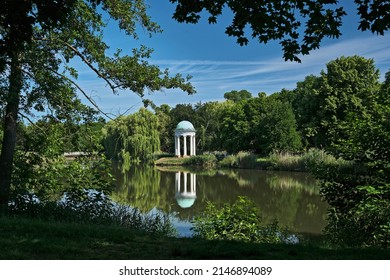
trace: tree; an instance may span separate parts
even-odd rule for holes
[[[385,82],[379,86],[379,75],[372,61],[357,57],[352,57],[333,61],[329,66],[327,74],[320,89],[329,89],[320,93],[321,97],[325,92],[329,92],[322,104],[323,110],[322,114],[327,134],[332,141],[327,148],[334,155],[350,161],[348,165],[334,166],[330,164],[322,166],[315,170],[317,177],[322,180],[321,191],[330,206],[326,233],[334,243],[346,245],[361,245],[389,247],[390,241],[390,142],[390,110],[389,73],[387,73]]]
[[[277,99],[283,102],[287,102],[291,105],[296,121],[297,130],[300,134],[305,147],[317,147],[324,140],[318,139],[319,135],[318,132],[321,121],[319,115],[320,108],[319,89],[319,84],[320,78],[314,75],[310,75],[305,77],[304,81],[297,82],[297,87],[293,90],[289,90],[283,89],[279,92],[272,95]]]
[[[25,85],[23,82],[23,59],[26,57],[21,54],[26,54],[32,41],[34,27],[39,26],[46,31],[59,26],[66,21],[66,16],[73,9],[74,1],[62,1],[50,2],[38,0],[32,0],[28,1],[3,1],[0,7],[0,57],[1,91],[2,97],[1,99],[2,107],[5,107],[4,122],[4,129],[0,162],[0,209],[8,204],[9,189],[11,182],[12,167],[16,140],[16,136],[17,120],[20,102],[20,93]]]
[[[156,117],[157,116],[159,124],[160,144],[161,151],[168,152],[172,151],[172,142],[173,134],[171,130],[171,123],[170,110],[171,110],[170,106],[166,104],[162,104],[161,106],[157,107],[154,108],[155,112]]]
[[[351,122],[354,117],[359,118],[372,113],[374,104],[378,103],[379,81],[379,70],[376,68],[373,60],[364,58],[359,56],[353,56],[349,57],[341,57],[328,63],[326,67],[326,71],[322,71],[319,83],[318,94],[319,106],[317,115],[319,123],[318,138],[321,144],[325,147],[329,147],[340,140],[349,138],[349,127]]]
[[[0,162],[0,206],[6,206],[8,203],[13,161],[16,139],[16,126],[18,114],[31,115],[32,110],[43,111],[47,109],[59,119],[71,118],[76,112],[78,100],[77,93],[81,93],[91,100],[92,105],[96,105],[76,82],[77,71],[68,64],[76,57],[85,64],[115,92],[124,89],[129,89],[141,97],[146,105],[151,102],[143,97],[145,91],[154,91],[163,88],[173,88],[178,87],[191,94],[195,91],[189,82],[179,75],[171,77],[167,70],[162,71],[156,66],[150,65],[147,61],[151,54],[151,50],[145,47],[133,49],[131,55],[123,55],[119,49],[112,57],[107,54],[108,45],[103,41],[103,30],[106,25],[103,18],[108,16],[117,22],[120,29],[130,36],[137,38],[136,26],[140,25],[150,34],[161,31],[146,13],[146,7],[143,0],[91,0],[53,1],[31,0],[29,1],[2,1],[0,12],[0,49],[1,99],[1,104],[5,107],[4,132]]]
[[[222,126],[221,131],[221,137],[223,140],[223,145],[226,150],[230,153],[235,153],[240,151],[249,150],[248,142],[244,140],[250,131],[250,127],[248,122],[246,113],[243,107],[243,103],[246,101],[235,103],[231,101],[225,101],[224,104],[225,104],[224,109],[221,115]]]
[[[232,100],[233,102],[237,102],[242,100],[252,98],[252,94],[249,91],[245,90],[235,91],[237,90],[233,90],[229,92],[227,92],[224,94],[224,98],[227,100]]]
[[[206,0],[199,1],[177,0],[169,0],[177,5],[173,16],[178,22],[197,23],[201,17],[203,9],[209,13],[208,23],[216,23],[219,16],[229,10],[233,13],[233,21],[226,29],[226,34],[237,38],[237,43],[241,45],[247,45],[249,40],[246,34],[249,25],[252,38],[256,38],[261,44],[273,40],[278,40],[282,46],[285,60],[300,61],[299,55],[306,55],[312,50],[319,48],[322,41],[325,37],[337,38],[341,35],[340,28],[342,24],[342,19],[346,14],[344,7],[339,4],[337,0],[323,0],[319,1],[311,0],[283,1],[276,0],[260,1],[222,0],[218,1]],[[358,29],[362,31],[368,30],[374,33],[383,35],[390,28],[390,1],[376,0],[355,0],[360,18]]]
[[[258,124],[254,129],[256,134],[256,137],[255,135],[257,152],[268,155],[270,153],[274,151],[289,152],[296,152],[302,148],[301,139],[297,131],[295,118],[290,104],[286,102],[282,102],[268,97],[262,109],[264,113],[262,113],[261,118]]]
[[[26,152],[33,152],[45,157],[49,157],[50,158],[62,155],[66,152],[80,151],[86,153],[92,153],[102,151],[102,129],[106,121],[101,117],[96,119],[96,118],[87,119],[80,123],[68,121],[61,122],[51,116],[47,116],[35,122],[24,127],[20,137],[18,137],[17,149]]]
[[[104,128],[104,146],[109,159],[121,160],[125,166],[130,166],[131,162],[145,161],[150,160],[152,155],[160,150],[159,127],[157,117],[145,108],[141,108],[137,113],[124,117],[119,117],[113,121],[107,123]]]
[[[206,103],[199,103],[195,105],[195,108],[197,116],[197,148],[201,151],[220,151],[224,149],[223,144],[224,140],[221,135],[222,123],[221,116],[225,107],[224,106],[224,102],[208,102]]]

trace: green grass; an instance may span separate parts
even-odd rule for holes
[[[177,166],[184,165],[186,160],[186,158],[172,157],[162,157],[164,158],[160,158],[154,162],[155,165],[164,166]]]
[[[162,166],[188,166],[209,167],[215,167],[217,159],[214,155],[196,155],[198,156],[184,157],[164,157],[159,159],[154,162],[155,165]]]
[[[390,250],[362,248],[334,249],[319,245],[320,242],[308,242],[304,244],[294,245],[278,244],[274,245],[266,244],[254,244],[241,242],[211,241],[199,239],[167,237],[147,234],[116,226],[108,226],[87,224],[51,222],[47,221],[14,217],[0,217],[0,259],[63,259],[86,260],[100,259],[105,260],[112,259],[116,260],[125,259],[390,259]]]
[[[342,167],[349,167],[353,165],[353,162],[348,161],[341,159],[337,159],[331,155],[322,150],[312,149],[308,151],[300,154],[294,154],[287,152],[276,152],[272,153],[266,157],[262,157],[258,155],[248,152],[240,152],[235,155],[229,155],[218,162],[218,166],[228,168],[256,169],[265,170],[290,171],[307,172],[315,170],[319,167],[326,165],[330,165]]]

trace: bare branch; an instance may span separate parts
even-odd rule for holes
[[[92,70],[101,78],[104,80],[111,89],[113,93],[116,93],[116,89],[120,87],[120,85],[116,85],[111,81],[93,65],[77,48],[66,42],[57,38],[54,39],[62,43],[68,48],[72,51]],[[50,39],[49,38],[39,37],[35,37],[34,40],[39,41],[50,41]]]
[[[87,60],[87,59],[78,49],[66,42],[62,42],[78,56],[82,59],[82,61],[86,63],[88,67],[92,70],[101,78],[106,82],[113,92],[114,93],[115,93],[115,89],[119,87],[115,85],[104,75],[95,67],[92,64],[92,63]]]
[[[113,118],[111,117],[106,113],[102,110],[100,108],[96,103],[78,84],[68,77],[51,69],[49,70],[53,72],[53,73],[65,79],[74,85],[97,110],[105,116],[111,120],[113,120]]]
[[[30,124],[34,126],[40,130],[46,135],[46,132],[40,127],[35,124],[29,117],[24,114],[20,112],[17,113],[23,118],[27,120]]]

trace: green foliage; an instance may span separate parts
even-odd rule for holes
[[[252,98],[252,94],[248,91],[246,90],[242,90],[238,91],[234,90],[233,91],[227,92],[224,94],[224,98],[227,100],[230,100],[234,102],[238,102],[245,99],[249,99]]]
[[[273,150],[294,151],[299,150],[301,146],[300,136],[297,134],[295,119],[290,105],[277,100],[271,97],[258,97],[231,104],[223,110],[222,119],[222,123],[221,136],[223,140],[222,148],[232,153],[236,153],[243,150],[252,151],[262,154],[268,154]]]
[[[0,127],[0,149],[1,149],[3,137],[3,130],[1,126]]]
[[[259,210],[252,201],[244,197],[238,197],[237,201],[232,204],[226,204],[222,207],[218,208],[213,204],[209,202],[203,214],[194,219],[194,233],[199,237],[211,240],[231,240],[262,243],[282,243],[281,231],[276,222],[268,225],[265,225]]]
[[[354,162],[346,160],[341,157],[337,158],[323,150],[315,149],[317,148],[313,148],[308,151],[302,154],[301,161],[305,168],[305,169],[315,174],[317,170],[319,170],[325,166],[332,166],[336,167],[341,168],[340,170],[354,167]]]
[[[228,155],[218,162],[218,164],[220,167],[237,168],[238,166],[237,157],[234,155]]]
[[[227,100],[224,111],[222,113],[221,119],[222,125],[221,134],[223,141],[223,147],[230,153],[235,153],[241,150],[248,150],[248,143],[243,138],[247,136],[250,130],[250,125],[246,117],[245,111],[243,107],[243,102],[235,103]]]
[[[390,196],[389,192],[390,172],[390,155],[389,151],[390,141],[390,127],[389,123],[390,109],[390,95],[388,89],[388,79],[374,95],[369,97],[365,102],[364,111],[352,112],[348,115],[348,124],[342,127],[344,134],[349,136],[336,139],[330,150],[333,154],[355,162],[355,167],[342,170],[327,166],[317,169],[317,176],[323,180],[322,191],[333,211],[329,213],[329,225],[326,232],[334,242],[346,244],[389,247],[389,232],[388,228],[390,223],[389,206]],[[348,240],[347,235],[355,237]],[[363,87],[363,83],[357,85]],[[366,73],[363,69],[361,73]]]
[[[33,153],[21,154],[17,157],[13,189],[8,214],[62,222],[77,222],[98,224],[117,225],[161,235],[170,235],[175,233],[169,217],[161,213],[147,214],[142,214],[138,208],[131,208],[122,204],[114,203],[110,195],[115,186],[114,178],[111,174],[112,168],[111,162],[96,156],[92,158],[81,158],[71,161],[67,161],[60,157],[48,159]],[[142,179],[144,186],[142,193],[146,190],[150,192],[150,183],[153,177],[147,174],[145,178],[130,178],[133,180]]]
[[[321,100],[318,114],[320,122],[319,127],[322,144],[328,147],[342,139],[347,139],[351,136],[349,127],[353,118],[365,118],[366,115],[370,115],[373,111],[373,107],[378,102],[377,98],[379,89],[379,71],[375,66],[373,60],[357,56],[350,57],[341,57],[328,63],[326,72],[322,70],[318,98]]]
[[[152,160],[153,154],[160,150],[159,127],[157,117],[146,109],[142,108],[136,113],[125,117],[120,117],[112,121],[108,122],[104,128],[104,148],[105,146],[107,156],[111,159],[123,161],[127,166],[132,162]]]
[[[241,151],[234,155],[229,155],[225,157],[218,162],[218,165],[222,167],[235,168],[250,169],[254,169],[258,167],[259,167],[259,165],[257,161],[259,157],[252,153],[248,152]]]
[[[305,166],[303,165],[302,156],[298,155],[296,155],[286,152],[274,152],[269,155],[269,159],[272,165],[267,168],[270,169],[275,170],[292,171],[301,171],[306,170]]]
[[[169,216],[158,212],[147,214],[143,213],[137,208],[133,208],[115,203],[107,196],[100,192],[88,190],[84,190],[82,195],[73,193],[66,196],[65,200],[61,201],[39,201],[31,194],[18,195],[14,200],[13,198],[8,214],[15,217],[26,217],[30,219],[36,219],[64,223],[68,222],[88,224],[112,226],[118,226],[131,229],[135,231],[162,236],[173,236],[177,234],[172,224]]]
[[[300,135],[298,133],[295,118],[290,104],[269,98],[268,98],[264,108],[264,112],[257,127],[253,128],[256,130],[256,139],[258,144],[257,151],[263,154],[268,154],[273,151],[294,152],[299,151],[302,147]]]
[[[173,136],[174,132],[170,130],[172,129],[171,125],[172,121],[171,119],[170,112],[171,108],[167,105],[163,104],[159,107],[154,108],[156,117],[158,118],[158,123],[159,129],[158,127],[160,142],[160,147],[161,151],[168,153],[173,151]]]
[[[330,210],[328,214],[328,225],[325,232],[331,241],[339,245],[356,246],[381,246],[388,247],[389,243],[388,226],[390,221],[389,208],[390,195],[389,194],[389,184],[379,177],[375,170],[360,162],[356,162],[352,165],[336,166],[323,164],[315,170],[315,175],[322,180],[321,188],[321,192],[330,206]]]
[[[297,87],[293,90],[288,90],[284,89],[280,92],[272,95],[281,101],[290,103],[296,120],[297,130],[301,136],[303,145],[307,147],[319,147],[319,142],[318,135],[320,120],[319,114],[321,101],[318,97],[318,93],[320,78],[310,74],[309,76],[305,77],[304,81],[297,82]]]
[[[169,112],[170,120],[170,145],[173,146],[173,135],[175,127],[180,120],[188,120],[193,123],[197,131],[197,149],[202,152],[211,151],[226,151],[230,153],[237,153],[240,151],[250,151],[258,153],[267,154],[273,150],[277,149],[282,151],[298,151],[301,147],[301,143],[300,136],[297,132],[295,119],[290,104],[286,102],[279,101],[272,97],[267,97],[261,94],[260,97],[250,98],[240,98],[223,102],[217,102],[199,103],[194,106],[182,104],[178,105]],[[156,115],[161,116],[160,109],[157,109]],[[165,139],[169,134],[165,134]],[[169,142],[164,140],[164,144]]]
[[[66,152],[71,152],[80,151],[86,153],[92,153],[102,151],[102,128],[105,122],[103,119],[96,120],[87,120],[81,123],[65,122],[60,122],[51,118],[44,118],[34,123],[24,126],[20,125],[21,128],[18,139],[18,149],[25,151],[37,153],[48,157],[53,156],[55,157],[61,155]]]
[[[209,155],[202,155],[192,156],[185,159],[184,164],[185,165],[197,166],[208,167],[215,167],[217,162],[217,159],[215,155],[211,154]]]
[[[111,163],[103,157],[96,156],[79,158],[75,160],[68,161],[61,157],[43,157],[36,153],[26,153],[18,152],[15,164],[15,171],[13,175],[13,197],[17,196],[21,194],[32,193],[42,200],[48,200],[57,198],[66,193],[73,193],[77,196],[82,197],[85,190],[92,189],[108,193],[114,188],[114,180],[111,174]]]
[[[355,188],[354,194],[350,196],[351,202],[351,206],[345,206],[341,209],[340,204],[331,209],[329,213],[329,221],[324,233],[332,243],[344,246],[374,246],[390,248],[390,184],[382,186],[363,186]],[[327,184],[326,194],[328,198],[331,197],[329,189],[333,187]],[[343,195],[346,196],[345,189]],[[360,200],[356,199],[360,196]]]
[[[208,102],[206,103],[196,103],[195,108],[197,117],[194,124],[197,130],[197,148],[200,152],[209,151],[213,151],[221,149],[223,145],[224,141],[221,131],[223,124],[221,121],[221,116],[226,106],[225,102]]]
[[[254,153],[240,151],[236,156],[237,158],[237,165],[241,168],[249,169],[253,169],[256,167],[257,157],[257,156],[253,154]]]

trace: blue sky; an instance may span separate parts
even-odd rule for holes
[[[341,56],[358,55],[374,59],[383,79],[385,73],[390,67],[390,37],[388,33],[384,36],[379,36],[357,30],[358,19],[354,5],[347,7],[347,12],[342,29],[343,35],[338,39],[326,39],[319,50],[312,51],[309,55],[302,57],[302,63],[284,61],[281,48],[277,42],[271,42],[265,46],[252,40],[247,47],[236,44],[235,38],[229,37],[224,33],[225,27],[231,22],[231,16],[228,12],[221,17],[216,25],[208,25],[206,16],[196,25],[178,23],[171,18],[175,7],[167,0],[146,0],[150,6],[149,13],[164,31],[149,38],[143,31],[139,30],[140,39],[136,41],[132,38],[127,37],[113,28],[109,29],[106,36],[107,42],[113,51],[118,48],[128,51],[143,44],[154,49],[150,63],[158,65],[163,69],[168,68],[172,74],[179,73],[192,76],[191,81],[198,93],[190,96],[179,90],[164,90],[160,92],[156,92],[146,97],[152,100],[158,105],[167,104],[172,107],[180,103],[193,103],[223,100],[223,94],[228,91],[246,89],[254,95],[262,91],[271,94],[284,88],[293,89],[297,82],[301,81],[309,74],[319,75],[321,70],[325,68],[327,62]],[[124,113],[132,113],[138,110],[142,105],[140,98],[130,91],[122,91],[118,95],[114,95],[108,90],[103,81],[96,78],[94,73],[84,68],[80,68],[79,83],[91,97],[93,97],[102,110],[110,114],[117,115]]]

